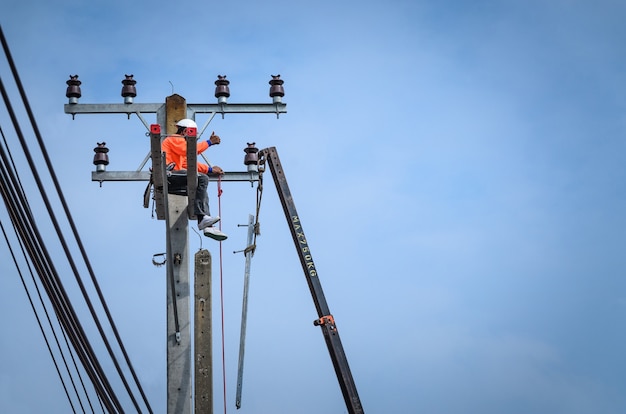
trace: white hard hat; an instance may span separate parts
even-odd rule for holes
[[[176,126],[181,127],[188,128],[190,127],[197,128],[197,125],[193,120],[189,119],[180,119],[176,124]]]

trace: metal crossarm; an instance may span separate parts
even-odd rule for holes
[[[99,172],[93,171],[91,180],[96,182],[119,181],[144,181],[146,182],[150,180],[151,172],[147,171],[111,171]],[[253,183],[259,181],[259,174],[255,171],[245,171],[239,172],[235,171],[231,172],[227,171],[220,176],[214,175],[209,175],[209,182],[217,182],[219,178],[223,182],[248,182]]]
[[[153,103],[113,104],[77,104],[64,104],[64,113],[73,115],[82,114],[100,114],[104,113],[117,114],[125,114],[129,116],[136,113],[156,113],[165,105],[161,103]],[[261,103],[233,103],[223,104],[219,103],[217,104],[187,104],[187,109],[192,116],[198,113],[219,113],[223,114],[246,113],[270,113],[281,114],[286,113],[286,104],[280,103],[263,104]]]

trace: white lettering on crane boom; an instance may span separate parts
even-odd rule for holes
[[[305,236],[302,230],[298,216],[292,216],[292,221],[296,235],[297,240],[300,245],[300,249],[303,254],[301,255],[304,259],[305,266],[308,273],[310,277],[316,277],[317,273]]]

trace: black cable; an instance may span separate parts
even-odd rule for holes
[[[69,223],[100,300],[127,364],[149,412],[153,413],[151,408],[124,346],[100,288],[81,240],[64,197],[57,178],[49,158],[45,150],[45,146],[23,88],[0,26],[0,36],[9,64],[35,134],[60,200],[62,204]],[[77,278],[79,285],[109,353],[121,379],[137,411],[141,411],[112,350],[82,282],[70,254],[42,185],[24,139],[19,138],[45,203],[47,207],[68,258]]]
[[[35,257],[36,248],[31,241],[22,236],[28,230],[24,230],[25,226],[23,222],[19,217],[19,209],[14,191],[11,191],[9,183],[7,180],[8,175],[4,164],[0,164],[0,190],[5,201],[9,214],[14,225],[14,230],[20,235],[19,239],[23,240],[23,244],[29,252],[31,258],[34,258],[34,264],[38,269],[38,274],[43,274],[42,269],[44,266],[39,259]],[[3,148],[0,148],[0,154],[4,160],[5,158]],[[48,296],[51,297],[52,295],[49,291],[49,285],[44,285],[47,289]],[[59,318],[58,310],[56,308],[55,312]],[[52,298],[51,299],[53,304],[57,302]]]
[[[70,335],[70,339],[77,351],[84,341],[76,335],[76,318],[68,301],[57,274],[50,262],[49,254],[44,246],[40,244],[41,237],[37,229],[32,227],[24,210],[24,195],[11,186],[16,180],[13,172],[6,169],[4,164],[0,163],[0,191],[5,200],[5,204],[15,230],[26,249],[53,307],[58,320],[61,325]],[[88,368],[88,358],[83,351],[78,354],[84,367]],[[93,382],[98,380],[91,370],[86,370]],[[7,159],[3,149],[0,145],[0,158]],[[3,86],[0,79],[0,86]]]
[[[112,350],[96,315],[90,300],[89,300],[81,280],[73,263],[73,261],[71,261],[72,268],[74,269],[74,272],[78,279],[77,279],[83,293],[98,327],[109,352],[114,362],[122,380],[136,408],[140,411],[133,394],[130,390],[124,376]],[[109,312],[107,308],[96,280],[94,279],[94,283],[100,295],[103,302],[103,305],[118,339],[119,340],[122,351],[126,357],[130,367],[137,382],[138,387],[145,399],[145,395],[142,390],[132,366],[118,334]],[[51,173],[65,209],[68,214],[68,218],[73,229],[76,234],[76,230],[68,210],[67,205],[64,200],[56,179],[50,165],[50,161],[44,151],[43,153],[50,169]],[[52,218],[56,229],[62,239],[59,227],[50,205],[48,201],[40,181],[35,173],[38,184],[41,192],[44,197],[45,202]],[[22,89],[18,79],[19,88],[25,102],[30,119],[38,139],[41,145],[44,145],[33,118],[25,96],[23,92],[23,87]],[[32,160],[25,144],[22,137],[20,137],[28,159],[32,169],[36,171],[33,165]],[[64,240],[62,240],[62,244],[69,258],[69,252],[66,244]],[[78,239],[82,252],[86,260],[86,255],[82,246],[79,239]],[[16,80],[18,75],[15,72]],[[87,263],[90,268],[88,261],[87,262]],[[93,277],[93,272],[91,272],[91,273]],[[12,66],[13,70],[15,68]]]
[[[0,220],[0,228],[7,244],[10,254],[18,272],[19,276],[36,319],[38,325],[41,332],[54,365],[71,408],[73,413],[76,413],[76,411],[68,391],[66,384],[55,357],[49,341],[44,329],[40,318],[29,291],[21,271],[7,235],[5,231],[4,226]],[[57,346],[59,346],[58,340],[53,330],[54,337],[56,340]],[[69,370],[64,358],[62,359],[65,363],[66,370]],[[75,386],[73,390],[77,393]],[[84,409],[81,402],[80,407]],[[49,317],[47,322],[50,322]],[[46,316],[48,315],[46,311]],[[61,354],[62,358],[63,354]]]
[[[85,411],[82,401],[77,390],[75,382],[60,344],[58,337],[54,328],[47,308],[44,303],[42,295],[27,257],[22,240],[18,236],[14,227],[14,232],[18,240],[20,249],[25,260],[33,285],[56,344],[75,393],[83,412]],[[93,414],[94,410],[82,376],[79,370],[65,331],[61,329],[62,335],[75,371],[77,375],[88,404]],[[17,169],[2,127],[0,125],[0,134],[10,162],[6,168],[12,168],[16,181],[16,187],[23,196],[25,192],[18,173],[16,173]],[[39,322],[39,318],[36,309],[33,305],[27,286],[22,279],[22,283],[24,287],[36,317]],[[13,257],[12,249],[5,233],[5,239]],[[20,275],[22,277],[18,264],[14,259],[15,265]],[[48,341],[45,333],[42,328],[42,334],[47,344]],[[30,207],[27,205],[24,207],[30,211]],[[55,364],[54,356],[51,355]],[[0,227],[2,225],[0,220]]]
[[[71,333],[70,340],[77,351],[81,350],[78,355],[92,381],[99,384],[98,390],[102,393],[106,393],[111,401],[110,407],[113,412],[113,404],[121,411],[121,407],[89,343],[64,290],[58,274],[55,270],[45,245],[41,243],[42,237],[35,223],[30,220],[30,215],[25,210],[14,207],[15,210],[9,209],[12,219],[23,240],[27,240],[25,244],[41,278],[57,314],[61,316],[60,320],[64,328]],[[3,83],[0,78],[0,91],[17,134],[24,147],[25,142]],[[3,177],[13,177],[13,179],[3,180],[3,187],[11,189],[5,195],[5,199],[12,194],[17,194],[22,206],[28,205],[24,200],[24,195],[12,188],[15,181],[14,174],[3,170]],[[35,173],[41,194],[45,196],[39,177]],[[49,213],[53,215],[48,201],[47,205]],[[27,157],[32,163],[32,158],[27,153]],[[58,226],[56,232],[60,232]]]
[[[25,210],[14,207],[9,212],[16,228],[24,242],[47,292],[64,329],[71,333],[69,337],[81,361],[92,381],[107,403],[108,408],[113,412],[117,409],[122,412],[121,406],[110,385],[92,349],[69,301],[44,245],[40,243],[41,236],[35,224],[29,220],[30,216]],[[0,78],[0,87],[6,107],[20,140],[24,146],[24,139],[19,126],[4,86]],[[19,191],[9,190],[9,194],[17,193],[18,198],[22,197],[21,206],[27,205]],[[3,188],[12,188],[12,180],[3,180]],[[41,183],[37,174],[35,173],[41,192],[42,190]],[[5,170],[4,177],[10,176]],[[52,212],[48,202],[48,211]],[[5,200],[8,195],[4,191]]]

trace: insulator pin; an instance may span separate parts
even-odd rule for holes
[[[108,154],[109,150],[106,146],[106,142],[97,143],[97,147],[93,149],[95,153],[93,163],[96,167],[96,172],[102,172],[106,171],[106,167],[109,163],[109,159]]]

